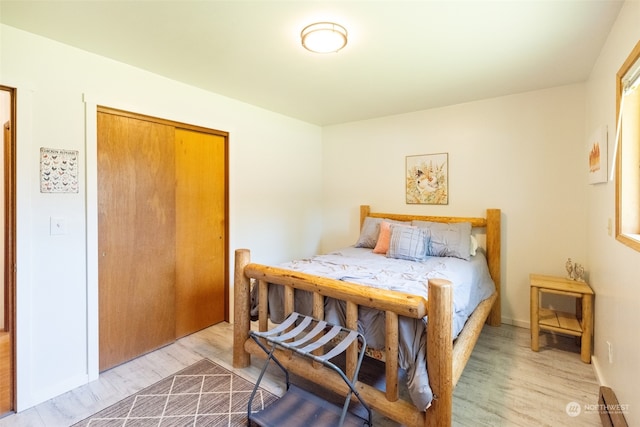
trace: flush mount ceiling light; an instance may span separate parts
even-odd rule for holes
[[[347,32],[345,28],[338,24],[330,22],[319,22],[307,26],[302,30],[301,35],[302,45],[308,50],[317,53],[329,53],[336,52],[343,48],[347,43]]]

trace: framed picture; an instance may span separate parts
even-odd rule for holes
[[[602,126],[593,133],[588,145],[588,155],[589,179],[588,177],[589,184],[594,184],[607,182],[607,175],[608,154],[607,147],[608,143],[607,138],[607,126]]]
[[[41,147],[40,152],[40,189],[41,193],[78,193],[78,158],[79,152],[76,150],[68,150],[54,149]]]
[[[444,205],[448,204],[448,153],[437,153],[439,154],[415,155],[406,157],[406,204],[435,204]]]

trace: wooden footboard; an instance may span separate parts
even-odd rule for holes
[[[284,286],[284,302],[285,314],[294,311],[294,289],[313,292],[313,317],[324,319],[324,297],[346,301],[346,327],[356,330],[358,307],[363,306],[385,311],[385,373],[386,385],[385,392],[358,381],[356,386],[365,401],[376,411],[404,425],[411,426],[451,426],[453,389],[460,377],[484,323],[499,324],[499,312],[496,316],[496,304],[499,310],[500,228],[500,210],[489,210],[488,215],[492,220],[473,218],[475,226],[487,227],[487,255],[490,271],[499,290],[476,309],[454,343],[452,338],[453,294],[451,282],[440,279],[429,280],[428,300],[400,292],[369,288],[361,285],[259,264],[251,263],[249,249],[237,249],[235,255],[235,286],[233,366],[237,368],[248,367],[251,354],[264,358],[264,353],[254,341],[249,339],[250,323],[250,279],[256,280],[259,287],[259,303],[258,330],[265,331],[268,325],[267,300],[268,282]],[[419,319],[428,314],[429,320],[427,327],[427,363],[429,367],[429,380],[434,396],[431,406],[425,411],[418,410],[411,402],[400,399],[398,383],[398,315]],[[346,394],[348,388],[335,372],[289,353],[276,350],[277,356],[283,365],[292,372],[337,393]],[[351,377],[356,366],[357,350],[354,343],[346,355],[346,374]],[[407,216],[384,214],[372,214],[394,219],[444,220],[439,217]],[[371,215],[367,206],[360,210]],[[494,276],[496,265],[498,273]]]

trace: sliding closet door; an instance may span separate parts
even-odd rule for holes
[[[227,299],[225,293],[226,262],[226,154],[226,138],[222,136],[176,128],[176,336],[180,337],[202,329],[225,319],[225,303]]]
[[[99,338],[100,354],[99,367],[102,371],[173,341],[175,337],[175,267],[176,263],[175,216],[175,129],[171,126],[112,114],[98,112],[98,202],[99,288]]]

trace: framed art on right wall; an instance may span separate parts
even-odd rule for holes
[[[588,162],[589,166],[589,184],[594,184],[607,182],[608,176],[608,151],[607,147],[608,143],[607,132],[607,125],[600,127],[593,133],[589,142]]]

